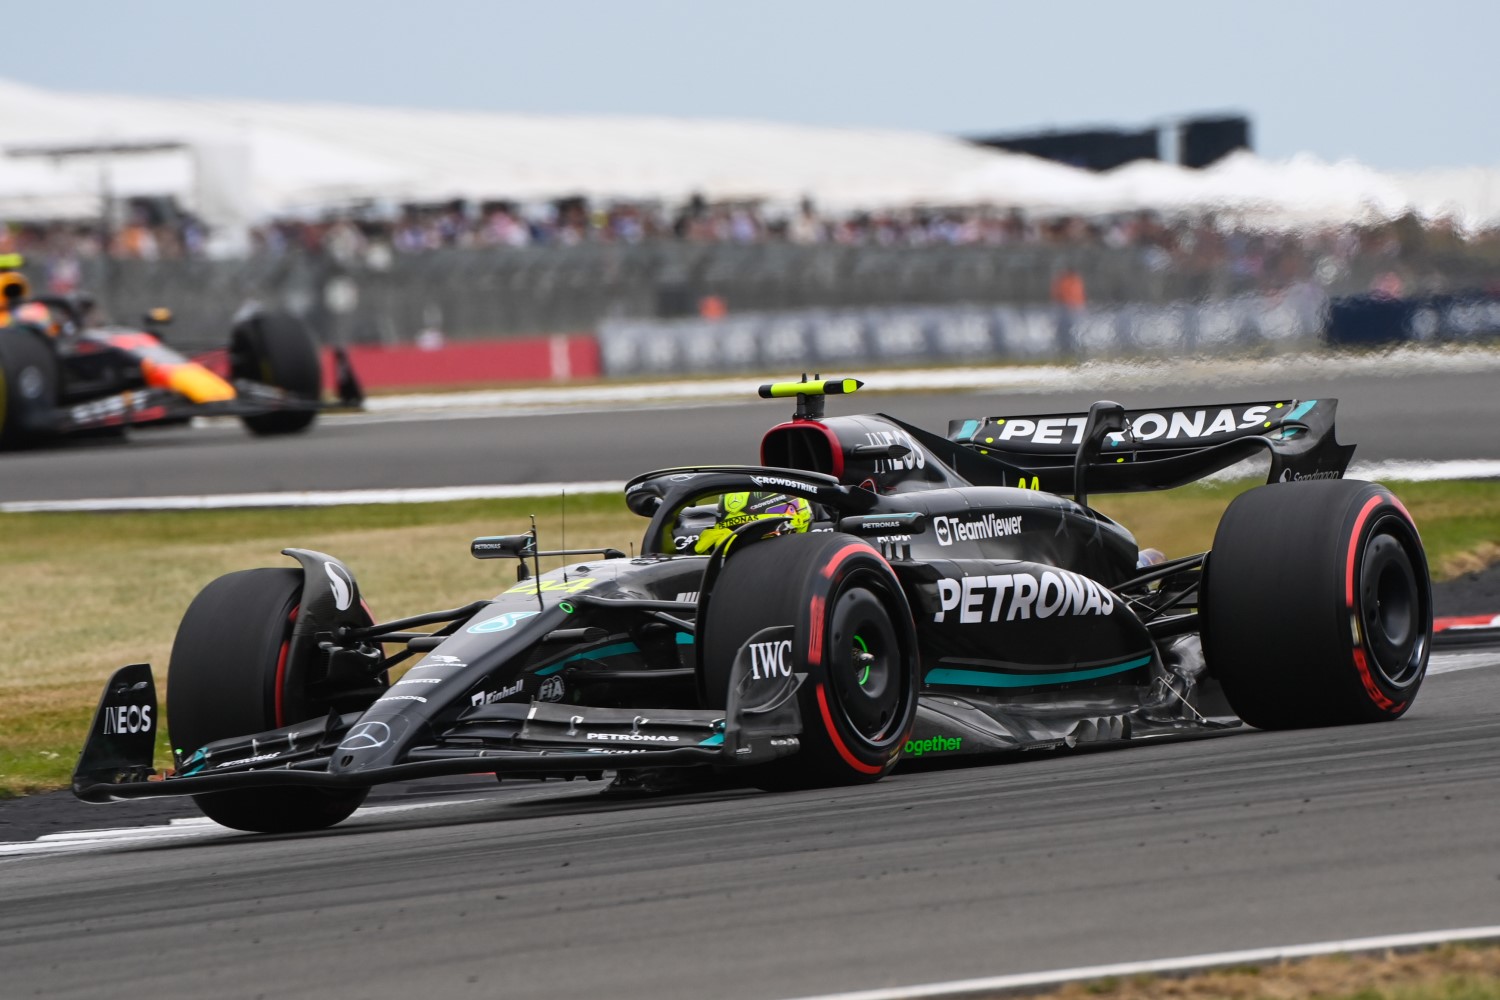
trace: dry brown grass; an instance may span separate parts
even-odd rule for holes
[[[1362,956],[1329,956],[1294,962],[1213,972],[1181,978],[1145,977],[1071,984],[1058,990],[1031,996],[1044,1000],[1299,1000],[1318,997],[1327,1000],[1472,1000],[1500,997],[1500,948],[1449,946],[1415,953]]]
[[[1435,571],[1440,577],[1449,578],[1468,573],[1481,571],[1500,562],[1500,544],[1488,541],[1484,541],[1475,546],[1472,550],[1456,553],[1443,557]]]
[[[336,555],[350,565],[376,614],[388,618],[461,605],[500,592],[515,581],[513,560],[475,560],[468,552],[468,540],[479,535],[520,532],[528,527],[529,502],[517,502],[492,512],[477,504],[435,505],[421,510],[251,511],[92,515],[0,515],[0,603],[9,622],[26,623],[9,637],[0,677],[0,797],[56,787],[66,783],[103,683],[114,669],[131,662],[152,663],[161,695],[172,642],[183,611],[203,585],[223,573],[259,566],[297,566],[280,548],[310,548]],[[623,505],[579,498],[569,500],[567,544],[575,548],[637,545],[645,521],[623,511]],[[561,547],[555,500],[535,505],[544,548]]]
[[[502,591],[514,582],[514,561],[472,559],[466,543],[477,535],[497,533],[495,521],[471,518],[447,522],[359,529],[298,532],[290,523],[281,543],[269,543],[258,530],[253,537],[234,537],[231,524],[223,539],[151,539],[129,515],[115,515],[77,546],[45,550],[33,544],[31,554],[11,552],[5,560],[4,603],[11,621],[48,624],[21,632],[0,665],[0,690],[9,699],[11,688],[35,688],[38,678],[57,685],[102,681],[113,668],[129,662],[151,662],[164,669],[180,614],[202,586],[222,573],[258,566],[297,566],[278,551],[284,547],[311,548],[338,556],[352,568],[376,614],[390,618],[460,604]],[[632,526],[623,516],[592,514],[570,519],[568,544],[576,548],[638,541],[621,528]],[[557,542],[556,527],[539,518],[544,546]],[[525,519],[501,527],[522,529]]]

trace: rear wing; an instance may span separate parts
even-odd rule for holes
[[[1337,399],[1282,399],[1257,402],[1133,410],[1126,410],[1127,431],[1108,434],[1097,458],[1087,468],[1087,485],[1089,492],[1133,492],[1170,488],[1192,482],[1244,460],[1270,452],[1269,482],[1343,477],[1355,448],[1337,443],[1334,425]],[[1022,486],[1057,493],[1076,493],[1073,462],[1083,438],[1087,413],[1066,413],[951,420],[946,440],[922,433],[923,443],[943,457],[963,478],[976,485]]]

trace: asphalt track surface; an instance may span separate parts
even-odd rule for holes
[[[1244,729],[1222,737],[897,774],[872,787],[775,795],[733,791],[616,802],[584,784],[468,785],[458,800],[406,812],[362,813],[328,832],[259,838],[205,827],[175,839],[62,844],[53,851],[0,856],[0,993],[7,997],[338,997],[659,997],[772,998],[1500,922],[1500,756],[1493,751],[1500,734],[1500,656],[1441,654],[1414,708],[1398,723],[1277,734]],[[91,807],[104,825],[136,804]]]
[[[149,825],[193,812],[184,800],[88,807],[54,795],[0,805],[0,841],[29,841],[25,850],[0,853],[0,997],[353,997],[781,997],[1500,922],[1500,759],[1495,754],[1500,656],[1481,652],[1433,662],[1478,668],[1434,673],[1412,712],[1397,724],[1280,734],[1244,730],[1219,738],[900,773],[872,787],[773,796],[744,790],[612,802],[593,784],[449,782],[387,788],[345,825],[311,836],[256,838],[193,822],[158,834],[76,835],[29,843],[39,832]],[[254,440],[235,427],[185,428],[0,457],[0,500],[624,479],[659,465],[754,461],[760,432],[785,415],[785,403],[762,403],[423,419],[336,418],[300,439]],[[1310,368],[1305,377],[1189,384],[1132,391],[873,393],[829,404],[830,413],[885,410],[938,432],[955,416],[1079,410],[1103,395],[1136,406],[1338,396],[1340,440],[1360,443],[1357,460],[1497,458],[1494,371],[1361,377]]]
[[[326,418],[306,436],[253,439],[235,424],[136,432],[129,440],[71,441],[58,448],[0,455],[0,502],[10,501],[592,481],[623,481],[650,469],[689,464],[755,463],[762,431],[791,414],[786,401],[755,401],[732,405],[653,405],[643,402],[550,413],[361,415]],[[968,391],[881,393],[878,376],[870,377],[870,389],[851,400],[830,399],[829,414],[883,411],[942,434],[950,419],[988,415],[1081,411],[1098,398],[1114,398],[1131,407],[1237,402],[1280,397],[1339,398],[1339,440],[1359,445],[1355,461],[1402,460],[1500,459],[1495,429],[1500,425],[1500,376],[1494,369],[1379,375],[1342,373],[1336,360],[1314,359],[1288,377],[1285,364],[1275,373],[1133,389],[1107,384],[1063,391]]]

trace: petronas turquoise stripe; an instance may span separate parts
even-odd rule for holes
[[[585,652],[576,654],[536,671],[536,676],[546,676],[558,672],[570,663],[583,660],[606,659],[610,657],[639,651],[639,647],[633,642],[625,642],[589,650]],[[694,643],[694,637],[689,633],[677,632],[675,642],[679,645],[690,645]]]
[[[1121,664],[1075,671],[1022,674],[948,668],[937,668],[928,672],[925,679],[926,685],[1011,688],[1040,686],[1089,680],[1127,672],[1148,665],[1153,659],[1148,655]]]

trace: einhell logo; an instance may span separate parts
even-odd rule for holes
[[[107,707],[104,712],[103,735],[117,735],[150,732],[152,728],[152,705],[122,705]]]
[[[750,643],[749,647],[751,656],[752,679],[771,679],[778,676],[788,678],[791,674],[791,640]]]

